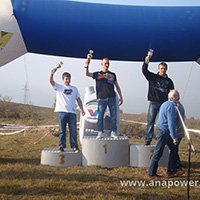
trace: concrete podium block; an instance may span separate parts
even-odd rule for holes
[[[128,137],[119,136],[119,138],[118,139],[114,139],[110,137],[106,137],[98,140],[96,140],[96,137],[92,136],[84,136],[82,142],[82,164],[83,166],[92,165],[99,165],[103,167],[114,167],[129,166],[129,141]]]
[[[82,156],[82,155],[81,151],[77,153],[74,152],[73,149],[63,149],[66,151],[62,152],[60,152],[59,153],[58,148],[44,148],[41,153],[41,163],[42,165],[59,166],[63,167],[74,166],[81,166],[82,160],[81,162]]]
[[[130,166],[135,167],[149,167],[150,165],[150,161],[153,155],[155,148],[155,144],[152,144],[147,146],[143,143],[130,143]],[[161,158],[159,162],[159,166],[166,167],[168,166],[169,150],[167,146],[165,146],[162,157]]]

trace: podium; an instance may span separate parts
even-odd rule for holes
[[[155,144],[148,145],[146,146],[145,144],[141,143],[130,143],[130,166],[135,167],[149,167],[150,165],[150,161],[153,155],[155,148]],[[159,162],[159,166],[166,167],[168,166],[169,152],[169,150],[167,146],[165,146],[162,157],[161,158]]]
[[[99,165],[103,167],[116,167],[129,166],[129,141],[128,137],[119,136],[118,139],[114,139],[110,137],[100,138],[102,139],[97,140],[96,137],[92,136],[84,136],[82,140],[82,164],[83,166],[94,165]]]
[[[124,167],[128,166],[137,167],[149,167],[151,158],[152,158],[155,148],[155,143],[147,146],[143,143],[129,143],[128,137],[120,136],[116,140],[111,137],[105,137],[98,140],[97,141],[96,136],[84,136],[82,140],[82,152],[75,153],[72,149],[64,149],[64,152],[59,152],[57,148],[44,148],[41,153],[41,164],[43,165],[58,166],[62,167],[77,166],[84,166],[99,165],[103,167]],[[166,167],[168,166],[169,150],[167,146],[165,146],[163,154],[159,162],[159,166]]]
[[[41,164],[45,165],[56,166],[66,167],[71,166],[81,166],[82,163],[81,158],[82,160],[82,155],[81,151],[77,153],[74,152],[73,149],[63,149],[66,151],[62,152],[60,152],[59,153],[58,148],[44,148],[41,153]]]

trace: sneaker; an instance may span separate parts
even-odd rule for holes
[[[80,150],[78,147],[74,147],[73,150],[76,154],[77,153],[81,151]]]
[[[59,152],[64,152],[64,148],[63,147],[59,147],[59,151],[58,149]]]
[[[98,132],[98,136],[96,138],[97,140],[103,138],[103,132]]]
[[[115,139],[118,139],[118,134],[117,136],[116,132],[112,131],[111,133],[111,137]]]
[[[145,141],[145,145],[147,146],[151,144],[151,142],[149,141]]]

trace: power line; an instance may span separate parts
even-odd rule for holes
[[[183,102],[184,100],[184,99],[187,87],[188,87],[188,85],[191,75],[194,64],[194,61],[191,66],[190,70],[186,84],[186,86],[185,86],[183,94],[181,99],[182,99]]]
[[[24,63],[25,67],[26,81],[24,88],[23,87],[24,93],[24,104],[31,104],[31,98],[29,86],[29,80],[28,76],[27,67],[25,55],[24,56]]]

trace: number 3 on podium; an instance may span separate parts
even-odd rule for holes
[[[59,164],[64,164],[64,160],[65,156],[62,154],[59,155],[60,159]]]

